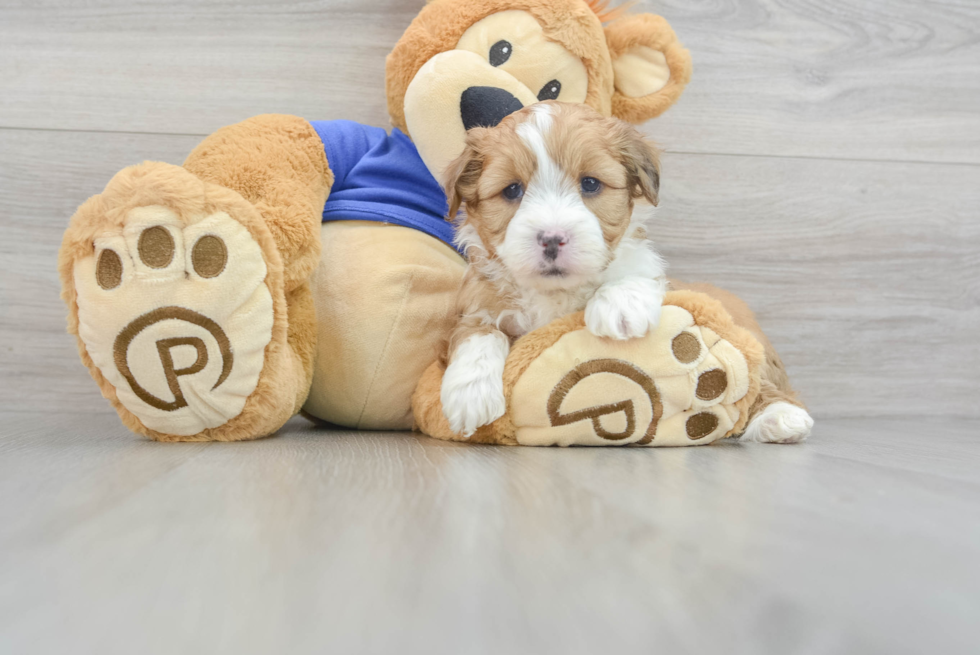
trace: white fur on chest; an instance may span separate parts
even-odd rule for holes
[[[522,289],[515,298],[517,307],[505,310],[497,317],[497,325],[506,332],[517,331],[510,336],[520,336],[567,315],[584,309],[588,301],[599,286],[596,284],[578,288],[572,291],[542,292],[532,289]]]
[[[518,337],[572,313],[584,310],[599,288],[625,279],[638,278],[657,282],[654,294],[659,297],[650,300],[658,305],[665,290],[665,265],[648,240],[640,235],[653,215],[653,207],[637,206],[631,218],[631,225],[627,233],[617,246],[603,272],[596,278],[572,289],[544,290],[519,285],[499,260],[480,258],[479,271],[497,290],[499,297],[507,299],[509,307],[497,313],[486,312],[483,321],[492,324],[512,337]],[[463,225],[457,235],[457,242],[467,250],[478,249],[484,253],[486,249],[473,226]]]

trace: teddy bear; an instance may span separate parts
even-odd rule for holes
[[[418,14],[386,59],[386,89],[392,132],[347,121],[320,121],[282,115],[262,115],[222,129],[204,139],[180,166],[151,161],[123,169],[72,215],[58,256],[69,331],[76,336],[81,359],[127,428],[160,441],[234,441],[270,436],[295,414],[350,428],[394,430],[417,429],[450,440],[438,403],[438,352],[453,321],[453,301],[467,262],[455,246],[440,178],[447,164],[462,151],[467,129],[493,126],[509,113],[544,99],[587,104],[602,114],[638,124],[659,115],[678,99],[691,74],[690,58],[664,18],[609,8],[604,0],[431,0]],[[509,392],[521,398],[502,419],[474,436],[474,442],[545,444],[668,445],[711,442],[739,432],[761,400],[779,397],[797,403],[776,355],[738,300],[712,288],[671,293],[660,327],[636,342],[609,344],[582,332],[580,316],[572,316],[519,341],[505,375]]]

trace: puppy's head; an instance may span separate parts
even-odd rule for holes
[[[459,228],[463,244],[481,246],[491,259],[497,259],[518,284],[543,289],[570,289],[594,279],[609,263],[616,247],[628,230],[635,200],[642,198],[655,206],[658,200],[659,166],[655,149],[631,126],[616,119],[604,117],[585,105],[543,102],[510,115],[494,128],[476,128],[469,131],[465,151],[448,169],[446,186],[451,218],[465,202],[466,216]]]

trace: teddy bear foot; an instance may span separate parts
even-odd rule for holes
[[[512,347],[503,374],[507,410],[503,417],[477,430],[471,442],[544,446],[595,445],[681,446],[706,444],[740,433],[748,421],[748,411],[759,392],[763,347],[750,333],[735,324],[719,302],[701,293],[677,291],[667,294],[658,326],[645,336],[626,341],[597,338],[587,330],[582,312],[559,320],[519,339]],[[459,440],[444,417],[438,396],[443,370],[438,361],[422,377],[414,399],[415,417],[420,429],[433,437]]]
[[[269,233],[254,207],[232,191],[205,183],[181,167],[149,162],[120,172],[101,195],[86,201],[73,218],[62,247],[60,266],[70,313],[69,329],[78,335],[82,358],[129,428],[160,440],[234,440],[268,435],[292,415],[296,399],[268,378],[284,365],[285,318],[282,279],[282,265]]]

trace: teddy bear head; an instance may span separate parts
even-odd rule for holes
[[[691,74],[690,57],[663,18],[649,14],[629,14],[622,8],[608,9],[608,0],[431,0],[413,21],[386,60],[387,104],[393,125],[410,135],[427,167],[439,181],[448,164],[464,150],[466,131],[473,127],[492,127],[507,115],[527,105],[546,100],[586,103],[605,116],[614,116],[632,123],[641,123],[662,113],[678,99]]]

